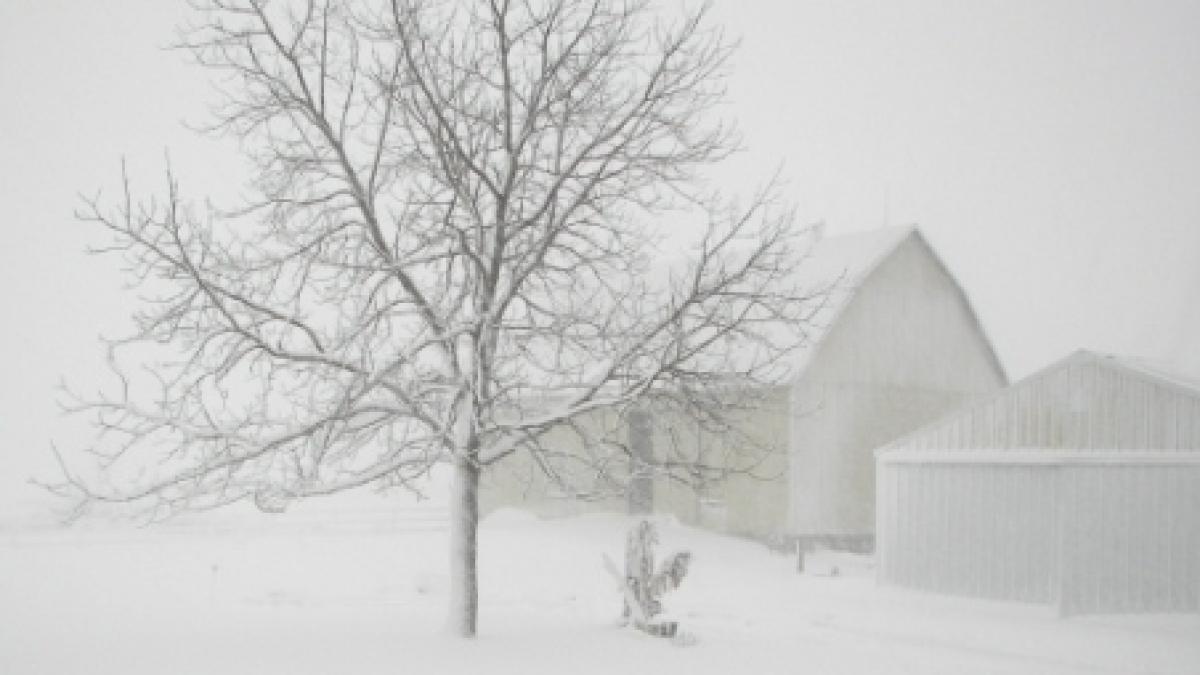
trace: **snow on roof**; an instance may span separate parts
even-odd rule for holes
[[[1174,389],[1188,396],[1200,398],[1200,373],[1186,369],[1178,364],[1132,356],[1098,352],[1085,349],[1080,349],[1013,383],[962,407],[952,410],[947,414],[874,450],[877,457],[886,457],[894,453],[908,453],[912,440],[928,436],[995,403],[998,399],[1015,396],[1013,392],[1023,387],[1036,386],[1032,384],[1072,364],[1097,364],[1103,367],[1120,370]],[[1002,452],[1013,452],[1009,448]]]
[[[814,295],[807,319],[801,326],[758,326],[765,339],[775,347],[738,343],[716,346],[710,354],[699,357],[705,366],[714,372],[723,369],[731,373],[747,372],[772,359],[776,347],[794,344],[797,330],[802,333],[802,342],[791,353],[763,368],[766,379],[781,382],[795,379],[804,373],[829,332],[870,274],[904,242],[913,236],[921,237],[916,227],[911,225],[884,228],[819,238],[796,259],[788,280],[799,292]],[[664,288],[673,283],[673,275],[685,275],[694,261],[685,253],[675,252],[647,271],[649,288]],[[604,364],[594,364],[579,374],[580,382],[591,382],[590,372],[602,368]],[[733,258],[738,254],[737,247],[733,247]]]
[[[789,355],[765,370],[768,379],[781,382],[802,376],[825,338],[868,276],[903,242],[911,236],[920,236],[914,226],[898,226],[822,238],[817,227],[812,230],[814,239],[796,259],[787,280],[788,285],[811,298],[802,325],[776,326],[758,326],[761,335],[774,346],[794,345],[799,331],[801,342]],[[714,348],[704,364],[711,369],[739,373],[762,365],[764,359],[770,360],[775,348],[750,344],[730,343]],[[664,287],[672,283],[673,275],[686,275],[694,260],[684,253],[667,256],[665,263],[650,270],[650,287]],[[744,252],[735,244],[725,253],[735,259]]]
[[[798,376],[804,372],[827,335],[855,295],[859,287],[881,263],[907,239],[917,233],[915,225],[884,228],[825,238],[816,242],[808,254],[798,262],[796,281],[802,288],[816,290],[829,288],[828,295],[812,317],[804,345],[797,350],[792,362],[792,376]]]
[[[1095,361],[1120,368],[1174,387],[1182,389],[1191,394],[1200,395],[1200,374],[1186,369],[1179,364],[1131,356],[1097,352],[1081,349],[1073,354],[1069,359]]]
[[[852,283],[859,283],[904,240],[917,230],[911,225],[857,232],[820,239],[814,245],[808,257],[801,262],[800,273],[807,279],[819,281],[842,275]]]

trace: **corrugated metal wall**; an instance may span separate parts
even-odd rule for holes
[[[1147,611],[1195,611],[1200,609],[1200,455],[1173,453],[1091,453],[1080,450],[1038,452],[888,452],[879,459],[877,510],[878,579],[883,583],[952,594],[1003,600],[1054,603],[1064,614]]]
[[[1062,474],[1063,506],[1063,571],[1059,603],[1065,613],[1200,610],[1200,460],[1189,465],[1128,463],[1068,466]]]

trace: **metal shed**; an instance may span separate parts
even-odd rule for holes
[[[883,583],[958,595],[1054,604],[1062,614],[1113,612],[1200,610],[1200,400],[1200,384],[1165,367],[1137,360],[1079,352],[982,402],[920,430],[878,452],[877,509],[878,579]]]

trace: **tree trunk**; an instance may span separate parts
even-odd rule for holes
[[[450,603],[447,627],[450,634],[467,638],[475,636],[478,610],[477,548],[477,533],[479,516],[478,493],[480,468],[467,458],[456,458],[450,509]]]

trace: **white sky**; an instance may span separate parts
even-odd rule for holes
[[[821,2],[717,0],[716,17],[743,41],[729,95],[750,149],[736,161],[739,174],[764,175],[781,163],[803,222],[825,220],[831,233],[916,222],[966,289],[1014,380],[1081,346],[1200,365],[1200,44],[1200,2],[1147,2],[1094,0]],[[183,54],[161,50],[189,14],[183,1],[4,0],[0,5],[0,198],[9,235],[0,252],[3,382],[0,386],[0,507],[36,495],[22,484],[29,472],[48,472],[51,440],[70,449],[80,438],[56,412],[54,387],[61,377],[82,385],[95,381],[103,358],[96,334],[120,331],[131,308],[113,261],[83,254],[94,232],[71,218],[80,193],[116,188],[122,155],[141,184],[158,180],[165,150],[193,195],[221,189],[237,165],[229,151],[186,132],[180,120],[200,120],[209,97],[204,73],[184,64]]]

